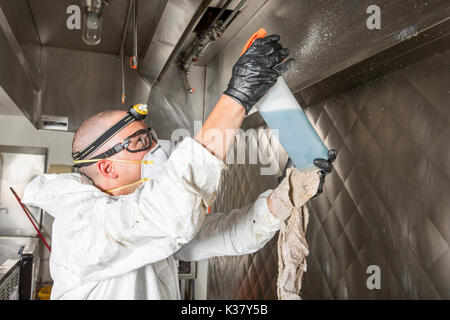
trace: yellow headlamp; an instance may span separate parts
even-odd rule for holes
[[[137,120],[141,120],[145,118],[146,117],[148,113],[148,109],[147,104],[135,104],[130,108],[129,113],[136,117]]]

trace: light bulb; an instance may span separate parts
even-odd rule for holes
[[[87,11],[87,9],[84,13],[83,27],[82,32],[82,37],[85,43],[89,45],[97,45],[101,40],[102,23],[103,21],[102,12],[97,10],[93,11]]]
[[[82,0],[83,10],[83,19],[82,34],[82,38],[85,43],[89,45],[96,45],[101,42],[101,37],[103,18],[103,14],[104,10],[109,4],[109,0]]]

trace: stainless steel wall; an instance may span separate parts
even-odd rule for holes
[[[276,299],[276,277],[278,268],[277,261],[277,235],[255,254],[231,257],[217,257],[209,260],[207,299]],[[221,184],[215,203],[212,209],[212,215],[216,212],[228,212],[235,208],[240,208],[255,201],[258,195],[270,188],[276,187],[277,179],[285,165],[288,157],[266,125],[254,128],[255,134],[246,138],[245,131],[241,131],[236,137],[234,147],[227,156],[230,160],[230,154],[237,154],[236,148],[243,140],[247,139],[245,154],[247,159],[249,158],[249,147],[253,144],[260,151],[276,155],[272,157],[273,164],[276,169],[273,175],[261,175],[261,169],[269,167],[259,159],[256,164],[249,165],[228,161],[228,170],[223,173]]]
[[[323,195],[310,203],[310,220],[307,237],[311,248],[308,260],[308,269],[304,276],[302,295],[305,299],[429,299],[450,298],[450,277],[447,271],[450,266],[450,203],[447,196],[450,191],[450,156],[448,144],[450,136],[450,114],[448,102],[448,91],[450,75],[450,51],[441,52],[406,67],[401,62],[387,75],[379,79],[359,84],[357,88],[339,93],[307,108],[306,113],[328,146],[339,151],[333,174],[328,177]],[[206,68],[206,117],[225,87],[231,72],[231,68],[247,38],[260,27],[281,35],[283,44],[290,48],[298,66],[286,75],[287,84],[296,92],[385,50],[390,46],[412,37],[422,28],[428,28],[426,18],[441,14],[448,17],[448,1],[382,1],[378,3],[382,11],[382,29],[378,32],[369,31],[365,26],[366,8],[372,3],[367,1],[271,1],[266,3],[211,62]],[[209,260],[208,299],[276,299],[277,254],[276,236],[260,252],[242,257],[222,257]],[[276,175],[261,177],[258,166],[232,165],[213,211],[224,211],[253,202],[259,193],[276,185]],[[381,290],[369,290],[366,284],[369,275],[366,268],[375,264],[381,269]],[[269,149],[277,147],[264,133],[257,138]],[[264,126],[258,129],[262,134]]]
[[[116,55],[51,47],[43,47],[42,108],[40,112],[44,115],[69,117],[69,131],[75,131],[87,117],[105,110],[127,108],[121,105],[120,60]],[[129,68],[125,68],[127,105],[147,100],[151,87],[135,72]]]
[[[450,299],[450,227],[448,195],[450,191],[450,151],[448,145],[450,137],[450,114],[448,102],[448,88],[450,76],[450,51],[446,51],[398,71],[374,82],[340,94],[308,108],[307,115],[328,146],[339,150],[334,172],[327,179],[323,195],[311,201],[307,237],[310,247],[307,271],[304,275],[302,295],[305,299]],[[216,258],[211,260],[209,268],[208,299],[276,299],[277,256],[276,237],[258,253],[241,257]],[[253,166],[231,168],[226,188],[220,196],[215,209],[219,211],[241,206],[254,200],[258,193],[275,185],[275,177],[261,177]],[[381,272],[381,290],[369,290],[365,284],[369,276],[366,272],[369,265],[379,265]],[[263,134],[259,139],[270,148],[275,147]]]
[[[307,112],[327,144],[340,150],[335,171],[327,183],[323,197],[311,202],[311,221],[307,236],[311,245],[311,254],[303,288],[305,298],[331,298],[444,299],[450,299],[450,277],[447,271],[450,267],[450,204],[448,197],[450,190],[450,150],[448,146],[450,135],[450,113],[448,99],[448,88],[450,76],[450,50],[405,68],[386,77],[312,106]],[[381,290],[368,290],[366,286],[368,265],[378,265],[381,269]]]

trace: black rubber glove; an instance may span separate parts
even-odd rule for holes
[[[314,160],[314,165],[320,169],[321,169],[319,173],[320,175],[320,180],[317,193],[311,198],[313,198],[319,195],[323,192],[323,186],[325,182],[325,178],[332,170],[333,169],[332,162],[334,162],[337,156],[337,152],[333,149],[332,149],[328,151],[328,159],[318,158]]]
[[[314,165],[320,169],[319,173],[320,177],[319,186],[316,194],[311,198],[313,198],[319,195],[323,192],[323,186],[325,182],[325,176],[332,172],[333,167],[332,164],[335,160],[337,156],[337,152],[333,149],[328,151],[328,160],[321,158],[314,159]],[[289,156],[285,167],[282,175],[278,179],[278,184],[280,184],[286,175],[287,168],[295,167],[295,165]]]
[[[277,35],[271,35],[264,38],[256,39],[244,54],[240,58],[234,66],[232,71],[232,75],[227,88],[224,93],[239,102],[245,109],[247,115],[250,110],[269,90],[276,82],[278,77],[285,73],[294,64],[295,60],[291,59],[284,61],[290,53],[289,49],[285,48],[279,43],[280,37]]]

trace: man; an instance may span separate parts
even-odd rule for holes
[[[276,233],[282,220],[290,215],[292,205],[279,197],[271,201],[272,190],[265,191],[253,204],[226,214],[214,214],[206,216],[208,206],[213,204],[220,180],[226,153],[233,140],[226,131],[239,129],[245,115],[293,63],[292,59],[284,62],[290,51],[282,47],[276,34],[256,41],[235,65],[229,85],[194,140],[186,137],[168,159],[161,151],[154,136],[141,121],[143,110],[136,106],[128,113],[119,111],[105,112],[94,116],[84,122],[74,136],[73,149],[76,166],[80,167],[80,174],[41,175],[29,183],[22,202],[40,207],[54,217],[50,268],[54,283],[51,299],[180,299],[175,259],[200,260],[214,256],[247,254],[259,250]],[[285,194],[296,192],[287,188]],[[217,132],[221,138],[217,141]]]

